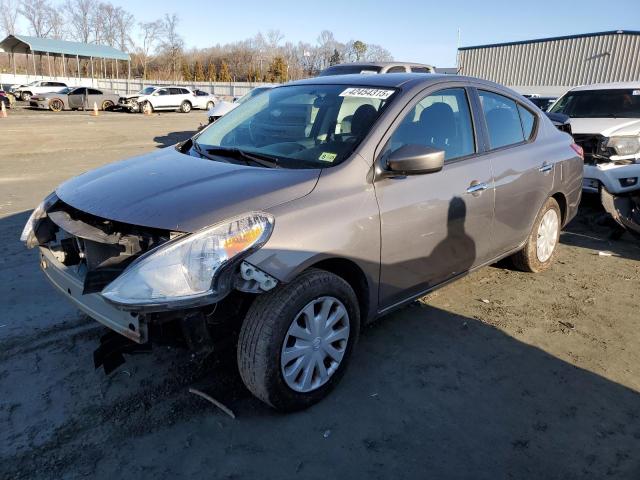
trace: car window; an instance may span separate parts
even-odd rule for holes
[[[183,89],[179,89],[180,93],[183,94],[191,94],[192,92],[187,89],[181,88]]]
[[[411,72],[416,73],[431,73],[429,68],[425,67],[412,66],[411,68]]]
[[[205,92],[201,90],[196,90],[195,92],[196,96],[206,96],[209,95]]]
[[[598,90],[581,90],[569,92],[558,100],[550,110],[553,113],[561,113],[569,116],[572,118],[640,118],[640,89],[600,89]]]
[[[527,109],[521,105],[518,105],[518,109],[525,139],[528,140],[532,137],[533,132],[535,123],[535,115]]]
[[[489,133],[490,147],[494,149],[518,143],[525,141],[516,102],[504,96],[486,91],[478,91],[480,98],[484,115]]]
[[[386,73],[406,73],[406,70],[404,66],[395,66],[389,68]]]
[[[59,87],[65,87],[66,85],[66,84],[58,82],[54,82],[53,85]]]
[[[102,95],[102,92],[98,90],[92,89],[88,89],[88,94],[91,95]]]
[[[182,94],[182,89],[178,88],[168,88],[170,96],[171,95],[178,95]]]
[[[168,89],[159,89],[157,92],[159,96],[169,95],[169,93]]]
[[[87,89],[83,87],[82,87],[74,89],[71,93],[73,95],[82,95],[86,94]]]
[[[426,97],[417,104],[405,117],[386,145],[385,152],[392,152],[405,145],[411,144],[422,145],[445,150],[445,161],[465,156],[475,152],[475,145],[473,129],[467,94],[463,88],[453,88],[439,91]]]
[[[279,165],[288,168],[307,168],[330,167],[347,159],[373,127],[382,111],[393,101],[395,89],[338,84],[334,85],[295,85],[267,89],[244,102],[207,128],[196,139],[202,151],[215,146],[277,157]]]

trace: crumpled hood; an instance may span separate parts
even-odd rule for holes
[[[236,103],[229,102],[223,100],[215,104],[215,106],[208,111],[208,117],[220,117],[235,109],[239,105]]]
[[[321,169],[276,169],[230,164],[198,158],[180,153],[172,146],[156,152],[115,163],[87,172],[64,183],[56,189],[57,196],[66,203],[79,210],[104,218],[130,224],[177,231],[193,232],[233,216],[256,210],[266,210],[280,204],[305,196],[314,189]]]
[[[624,118],[572,118],[570,121],[573,134],[599,134],[608,137],[615,136],[640,135],[640,119]]]

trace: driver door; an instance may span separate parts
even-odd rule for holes
[[[74,109],[78,109],[85,108],[86,93],[87,89],[83,87],[84,88],[78,88],[72,91],[68,96],[69,108]]]
[[[381,214],[381,265],[379,298],[382,309],[424,292],[432,287],[455,277],[488,260],[491,252],[491,228],[494,212],[494,189],[490,160],[485,156],[478,156],[478,137],[474,129],[468,91],[460,86],[436,91],[416,100],[405,109],[406,114],[390,136],[381,153],[382,159],[404,145],[413,144],[424,145],[445,151],[445,164],[440,172],[402,176],[386,176],[376,181],[375,188]]]

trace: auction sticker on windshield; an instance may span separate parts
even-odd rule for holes
[[[394,90],[385,89],[367,88],[356,87],[352,87],[344,90],[340,95],[342,97],[356,97],[365,98],[386,99],[390,97],[394,92]]]

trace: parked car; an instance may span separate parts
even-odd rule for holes
[[[28,102],[33,95],[52,92],[58,92],[67,87],[67,84],[63,82],[53,81],[36,81],[26,84],[13,86],[11,89],[11,93],[18,99]]]
[[[318,76],[327,76],[349,74],[375,74],[398,73],[405,73],[409,72],[416,73],[435,73],[435,67],[430,65],[407,62],[354,62],[350,63],[346,63],[330,66],[322,71]]]
[[[0,90],[0,101],[4,104],[6,109],[8,109],[12,107],[15,101],[15,97],[10,93],[3,91],[5,90]]]
[[[271,88],[271,86],[264,86],[260,87],[255,87],[246,94],[239,98],[237,98],[232,101],[221,100],[213,107],[209,109],[207,113],[208,119],[208,123],[212,123],[255,96]]]
[[[84,87],[68,87],[57,93],[51,93],[35,95],[31,97],[30,106],[37,108],[46,109],[56,112],[64,110],[92,109],[96,105],[101,110],[110,110],[116,105],[119,99],[119,95],[113,92]]]
[[[136,94],[120,97],[118,106],[131,112],[141,112],[147,109],[152,112],[156,110],[179,110],[184,113],[188,113],[194,108],[199,108],[200,103],[192,91],[188,88],[175,86],[150,86],[145,88]],[[205,107],[207,102],[204,102]]]
[[[585,191],[598,193],[602,188],[615,195],[631,192],[638,188],[640,173],[640,82],[604,84],[576,87],[565,94],[552,106],[551,111],[568,115],[571,119],[571,126],[576,143],[582,146],[585,152],[584,187]]]
[[[524,96],[530,100],[534,104],[544,112],[546,112],[549,108],[557,99],[559,97],[549,96],[543,96],[535,94],[525,94]]]
[[[219,101],[217,97],[210,93],[206,92],[202,90],[197,89],[192,91],[195,98],[193,104],[193,108],[200,109],[206,109],[207,111],[214,107]]]
[[[181,341],[197,354],[211,353],[217,342],[237,339],[237,360],[241,377],[251,393],[283,412],[307,407],[327,395],[343,375],[357,342],[361,326],[455,279],[510,255],[518,268],[537,273],[552,265],[561,228],[575,216],[581,194],[583,159],[569,134],[558,131],[540,111],[518,94],[494,83],[469,77],[404,74],[306,79],[269,89],[246,102],[192,138],[173,147],[96,169],[63,183],[34,210],[21,236],[28,247],[39,247],[41,270],[58,290],[89,315],[131,341],[124,345],[109,338],[95,351],[95,363],[109,371],[121,363],[120,353],[150,342]]]

